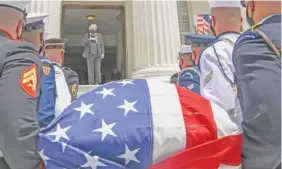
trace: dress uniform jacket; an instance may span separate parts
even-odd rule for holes
[[[49,124],[51,123],[55,116],[55,103],[57,94],[56,91],[55,73],[55,69],[54,66],[46,57],[42,56],[40,58],[43,65],[43,70],[44,76],[42,80],[41,87],[41,92],[39,106],[38,112],[39,116],[40,128],[45,127]]]
[[[177,83],[178,85],[183,87],[200,95],[200,78],[198,66],[193,66],[195,67],[186,68],[182,70],[179,74]]]
[[[65,77],[63,72],[62,69],[61,65],[57,64],[58,63],[53,63],[54,65],[55,70],[56,74],[55,76],[56,86],[57,95],[55,103],[55,117],[57,117],[64,109],[70,105],[71,101],[71,94],[70,96],[68,85],[67,85]]]
[[[236,41],[239,36],[239,33],[231,32],[227,32],[217,37],[219,39],[216,41],[203,51],[199,59],[200,77],[200,81],[201,95],[207,99],[212,101],[217,104],[230,114],[229,115],[234,122],[239,125],[241,124],[242,118],[239,102],[236,96],[236,89],[234,83],[234,68],[231,60],[234,45]]]
[[[0,102],[0,149],[3,153],[4,159],[0,160],[0,165],[1,169],[8,165],[12,169],[39,169],[40,158],[36,151],[37,138],[39,133],[38,114],[37,115],[41,78],[43,76],[42,67],[38,53],[32,45],[28,43],[11,40],[6,37],[5,33],[2,33],[0,37],[0,93],[1,97]]]
[[[67,67],[63,67],[63,72],[66,79],[66,80],[69,90],[71,97],[71,101],[73,101],[77,99],[77,95],[79,82],[78,74],[74,71]]]
[[[236,43],[233,54],[233,61],[236,72],[239,97],[243,115],[243,121],[242,125],[243,131],[243,169],[281,169],[281,59],[278,53],[281,53],[281,15],[275,15],[267,18],[258,25],[254,27],[254,31],[250,30],[241,35]],[[277,51],[273,50],[271,47],[256,30],[262,31],[276,47]]]

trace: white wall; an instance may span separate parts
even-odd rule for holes
[[[83,37],[85,35],[75,34],[65,34],[64,37],[68,39],[68,46],[81,46],[81,41],[82,43]],[[117,37],[116,34],[105,34],[103,35],[104,45],[107,46],[116,46],[117,44],[116,45],[117,41],[116,43],[117,39],[116,41]]]
[[[49,15],[49,17],[45,19],[45,25],[46,23],[45,30],[46,32],[50,33],[50,36],[48,37],[60,37],[61,23],[61,0],[52,1],[40,0],[31,0],[27,7],[27,12],[30,13],[38,12],[43,13],[48,13]]]

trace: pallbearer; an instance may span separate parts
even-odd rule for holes
[[[256,1],[250,0],[245,3],[247,19],[251,29],[240,36],[234,48],[233,57],[233,61],[237,78],[238,90],[238,94],[242,108],[243,118],[242,126],[244,135],[243,158],[243,168],[250,169],[281,169],[281,1]]]
[[[53,39],[47,39],[45,42],[45,54],[48,59],[54,64],[55,71],[56,73],[55,77],[56,81],[56,90],[57,95],[55,105],[55,116],[58,116],[71,102],[71,97],[67,83],[62,69],[62,66],[64,59],[65,48],[67,40],[65,39],[55,38],[51,38]]]
[[[235,87],[233,72],[234,74],[234,68],[232,62],[232,54],[235,43],[240,34],[241,20],[241,5],[239,0],[229,1],[220,1],[210,0],[211,14],[212,18],[211,23],[211,29],[214,34],[217,38],[217,40],[207,48],[203,51],[199,59],[200,77],[201,95],[207,99],[212,101],[217,104],[221,107],[228,112],[233,121],[240,126],[242,120],[242,116],[239,102],[236,96],[236,85]]]

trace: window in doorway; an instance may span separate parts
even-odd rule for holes
[[[181,41],[182,44],[184,44],[184,35],[188,33],[192,32],[191,29],[191,24],[193,24],[193,21],[191,15],[191,11],[189,11],[189,7],[191,6],[191,2],[187,0],[186,1],[180,0],[181,1],[177,1],[177,6],[178,16],[179,26]]]

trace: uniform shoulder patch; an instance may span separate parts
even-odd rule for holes
[[[240,36],[237,40],[235,44],[236,45],[246,40],[253,40],[258,38],[259,37],[259,33],[258,35],[257,33],[252,31],[247,31],[249,32],[246,32]]]
[[[78,95],[77,94],[77,89],[76,91],[77,87],[77,84],[73,84],[71,89],[73,97],[74,96]]]
[[[43,72],[45,75],[49,75],[50,71],[50,66],[48,65],[44,65],[42,66]]]
[[[24,91],[24,92],[33,97],[36,97],[36,91],[38,83],[37,70],[37,68],[35,64],[31,65],[31,66],[21,73],[20,82],[21,87]]]

